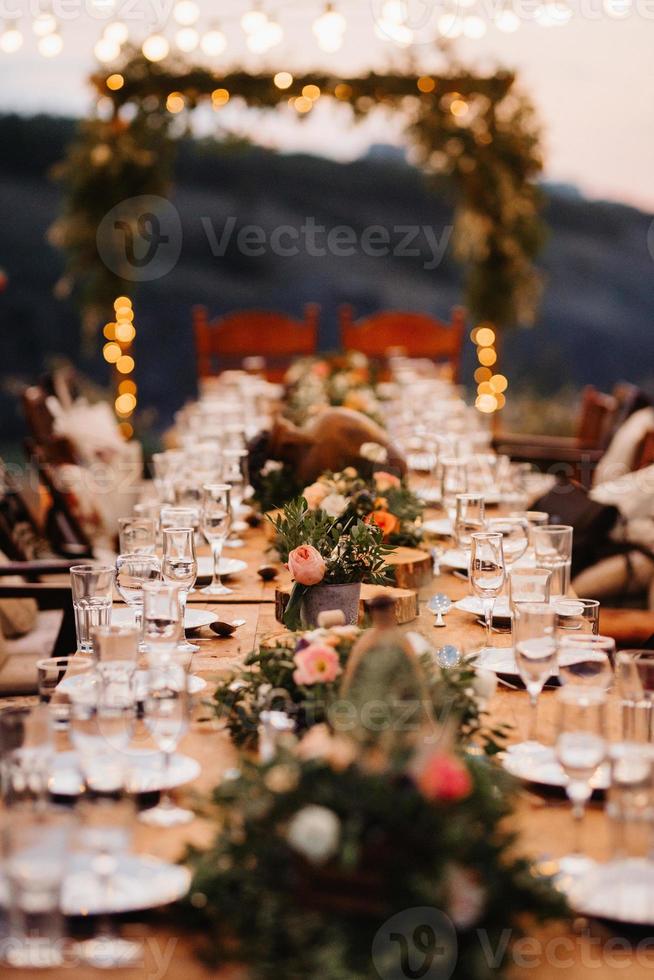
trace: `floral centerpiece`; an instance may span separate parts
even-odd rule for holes
[[[511,947],[530,920],[561,918],[567,914],[564,898],[516,850],[516,841],[504,824],[513,807],[511,779],[482,757],[467,755],[453,745],[435,743],[410,756],[381,757],[377,752],[361,753],[349,739],[331,736],[321,726],[313,728],[294,749],[282,749],[266,764],[243,761],[238,778],[224,781],[215,791],[206,815],[214,814],[221,827],[211,847],[188,853],[194,874],[187,904],[188,921],[202,938],[202,955],[213,963],[229,960],[248,965],[249,975],[262,980],[323,977],[327,980],[372,980],[380,977],[451,976],[458,980],[485,980],[503,975],[511,959]]]
[[[352,351],[320,357],[300,358],[291,365],[284,379],[287,387],[286,415],[298,424],[303,424],[313,414],[326,406],[341,406],[361,412],[377,422],[381,422],[381,413],[373,367],[367,357],[360,352]]]
[[[408,488],[405,480],[396,475],[381,469],[374,470],[368,475],[364,475],[352,466],[337,473],[327,473],[302,491],[311,509],[321,509],[332,517],[341,519],[360,518],[367,523],[375,524],[381,529],[385,542],[395,547],[402,545],[416,547],[421,539],[421,519],[425,504]]]
[[[383,542],[383,532],[376,524],[353,518],[343,520],[334,518],[323,510],[310,510],[306,499],[301,497],[285,506],[281,515],[271,519],[276,533],[276,544],[282,560],[286,562],[294,582],[284,615],[284,624],[290,629],[297,629],[300,625],[316,626],[319,612],[338,608],[345,614],[346,622],[357,623],[360,588],[363,582],[380,585],[389,584],[391,572],[385,562],[385,555],[392,549]]]
[[[235,745],[249,749],[256,748],[262,713],[271,710],[282,710],[292,717],[296,733],[303,733],[314,726],[326,723],[339,728],[339,712],[342,707],[341,684],[352,649],[362,632],[357,626],[337,625],[303,632],[277,634],[264,641],[247,658],[244,664],[219,682],[213,695],[213,706],[217,717],[225,722]],[[439,724],[455,719],[460,738],[467,743],[474,742],[488,754],[494,754],[502,748],[508,731],[504,727],[488,728],[484,711],[485,698],[490,694],[485,673],[475,671],[471,663],[464,661],[451,666],[440,666],[433,651],[429,649],[419,655],[431,704],[431,713]]]

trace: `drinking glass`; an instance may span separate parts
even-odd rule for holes
[[[457,547],[464,550],[469,550],[471,546],[471,534],[483,532],[485,528],[485,502],[483,496],[471,493],[456,495],[456,516],[454,526],[454,535]]]
[[[152,660],[171,659],[174,655],[183,624],[180,591],[178,586],[163,582],[145,584],[143,591],[144,600],[143,621],[143,639],[148,657]]]
[[[136,628],[142,632],[143,604],[143,588],[146,583],[156,581],[161,578],[162,567],[160,559],[156,556],[151,554],[120,554],[116,560],[116,577],[115,581],[116,589],[123,600],[133,612]]]
[[[98,797],[87,795],[79,801],[77,808],[81,821],[79,840],[82,850],[90,854],[90,868],[96,879],[101,900],[106,908],[111,907],[115,886],[116,873],[121,859],[130,850],[135,814],[134,802],[123,795]],[[118,935],[110,913],[100,914],[94,937],[77,944],[76,950],[86,964],[101,968],[114,968],[131,966],[142,959],[142,943],[121,939]]]
[[[600,604],[599,600],[589,599],[581,599],[576,598],[559,598],[554,601],[554,608],[557,616],[556,627],[558,635],[562,637],[572,634],[595,635],[599,634],[599,622]]]
[[[441,504],[453,525],[456,518],[457,496],[468,491],[468,467],[461,459],[449,457],[441,460]]]
[[[0,951],[11,966],[26,968],[56,967],[63,965],[64,924],[61,909],[61,893],[69,857],[69,845],[75,824],[75,817],[69,809],[45,806],[37,809],[15,807],[7,812],[4,833],[9,934],[0,943]]]
[[[198,568],[196,555],[193,528],[181,528],[169,528],[163,531],[163,550],[162,573],[163,581],[179,586],[179,595],[181,607],[181,625],[179,651],[190,655],[198,649],[196,645],[190,644],[185,637],[184,619],[188,594],[196,581]]]
[[[509,604],[513,614],[518,603],[526,602],[549,603],[550,595],[551,571],[545,568],[515,567],[508,572]]]
[[[212,583],[201,590],[205,595],[223,595],[230,594],[234,591],[222,584],[219,566],[222,555],[223,547],[229,533],[231,520],[230,486],[226,484],[208,484],[203,487],[204,493],[201,525],[204,534],[211,548],[213,561]]]
[[[41,807],[48,797],[48,783],[54,758],[52,720],[47,705],[38,705],[34,707],[14,707],[6,708],[0,712],[0,781],[3,801],[7,806],[22,803],[32,803]]]
[[[73,699],[71,705],[70,740],[77,753],[80,771],[88,788],[95,793],[109,794],[121,791],[124,786],[129,766],[129,748],[136,725],[136,702],[133,693],[118,692],[110,685],[102,684],[96,699]]]
[[[647,859],[651,858],[652,824],[654,809],[654,746],[637,742],[623,741],[611,744],[609,748],[610,780],[606,809],[611,829],[613,859],[618,860],[630,857],[638,857]]]
[[[71,677],[88,672],[93,667],[93,661],[91,657],[75,654],[75,655],[51,657],[41,659],[36,662],[37,672],[37,681],[39,701],[48,705],[58,685],[65,677]]]
[[[485,532],[471,534],[470,582],[473,592],[481,599],[486,627],[486,646],[492,646],[492,616],[495,599],[501,592],[504,586],[506,572],[504,563],[502,534]]]
[[[543,602],[521,602],[517,605],[513,622],[514,651],[518,672],[529,695],[530,709],[530,723],[526,742],[522,743],[521,751],[540,752],[544,749],[537,737],[538,699],[545,683],[556,672],[557,654],[556,638],[554,632],[555,615],[550,605]]]
[[[167,529],[177,527],[194,527],[197,520],[197,512],[192,508],[171,506],[161,507],[160,516],[160,524],[162,532]]]
[[[503,541],[503,551],[505,564],[508,569],[525,554],[529,543],[529,526],[527,520],[523,518],[497,517],[487,521],[487,531],[501,534]]]
[[[519,517],[527,520],[529,527],[529,545],[533,548],[533,529],[537,527],[542,527],[548,524],[549,518],[549,513],[542,511],[525,510],[521,511],[513,511],[509,513],[509,517]]]
[[[126,691],[129,691],[137,665],[140,639],[142,635],[142,629],[135,626],[127,626],[111,625],[107,627],[98,627],[93,632],[93,655],[95,666],[103,682],[108,685],[125,686]]]
[[[230,498],[232,517],[232,531],[239,533],[247,529],[247,525],[243,520],[238,520],[238,516],[242,509],[248,485],[247,468],[248,453],[246,449],[233,448],[223,450],[223,462],[222,481],[230,487]],[[224,545],[231,548],[242,547],[244,543],[242,539],[228,536]]]
[[[621,650],[616,656],[616,684],[621,700],[623,739],[638,742],[652,742],[654,735],[652,721],[652,707],[654,700],[654,652],[650,650],[634,650]]]
[[[119,533],[119,550],[121,554],[154,554],[156,543],[156,527],[155,522],[152,518],[144,517],[127,517],[118,519]]]
[[[152,458],[153,474],[153,481],[161,502],[172,502],[173,498],[173,484],[174,476],[181,466],[183,461],[183,453],[178,451],[169,451],[165,452],[153,454]]]
[[[555,749],[557,758],[567,777],[566,793],[571,802],[575,829],[573,852],[560,860],[559,865],[562,873],[573,876],[582,875],[592,868],[594,862],[583,854],[581,836],[586,804],[592,794],[591,781],[607,755],[606,728],[606,693],[595,688],[566,685],[557,694],[558,707],[557,734]]]
[[[172,799],[168,787],[171,758],[190,724],[190,700],[188,692],[188,681],[186,671],[177,664],[168,662],[151,668],[148,672],[148,689],[144,704],[145,724],[155,743],[163,755],[162,793],[158,805],[141,813],[140,818],[143,822],[160,827],[171,827],[186,823],[193,819],[193,812],[177,806]]]
[[[551,596],[567,595],[570,585],[570,579],[573,537],[573,527],[569,525],[549,525],[532,528],[532,535],[537,565],[551,569],[553,574],[551,586]]]
[[[74,610],[78,652],[90,654],[92,649],[92,640],[91,631],[94,627],[109,624],[111,612],[114,575],[114,568],[107,565],[80,564],[70,567],[71,588]]]
[[[568,684],[580,686],[597,687],[605,691],[612,685],[613,679],[612,663],[615,658],[615,642],[614,638],[588,634],[558,636],[558,652],[559,680],[562,685]]]

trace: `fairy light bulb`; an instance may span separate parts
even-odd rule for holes
[[[168,40],[162,34],[152,34],[143,43],[142,48],[142,52],[146,59],[153,62],[157,62],[162,60],[168,55],[170,48]]]
[[[35,19],[32,26],[34,34],[39,37],[55,32],[57,27],[57,21],[53,14],[45,12],[38,15]]]
[[[40,54],[45,57],[54,57],[61,53],[63,46],[63,41],[60,35],[56,33],[52,33],[39,38],[37,46]]]
[[[463,33],[466,38],[473,39],[481,39],[486,33],[487,29],[485,21],[480,17],[476,15],[469,15],[464,18],[463,25]]]
[[[333,9],[333,5],[328,3],[324,11],[315,21],[312,26],[312,30],[318,42],[319,47],[326,52],[336,52],[342,45],[344,36],[347,26],[347,22],[342,14]]]
[[[198,32],[192,27],[184,27],[177,31],[175,35],[175,45],[183,52],[188,53],[194,51],[198,46],[200,39]]]
[[[0,36],[0,49],[3,53],[10,54],[17,52],[22,47],[24,39],[20,30],[16,27],[8,27]]]
[[[520,21],[516,13],[511,8],[506,8],[499,11],[495,18],[495,24],[498,29],[499,30],[505,33],[512,33],[518,30],[520,25]]]
[[[198,4],[192,0],[180,0],[175,5],[173,9],[173,16],[176,22],[183,26],[190,26],[196,23],[200,15],[200,10]]]
[[[106,27],[103,33],[103,37],[119,45],[123,44],[128,40],[129,32],[126,24],[120,21],[114,21]]]
[[[108,63],[117,59],[120,54],[120,45],[111,39],[103,36],[94,46],[94,53],[97,59],[102,63]]]
[[[242,15],[240,23],[242,28],[246,34],[251,35],[257,33],[266,27],[268,20],[267,15],[258,7],[253,7],[251,10],[247,11]]]
[[[280,25],[273,21],[267,21],[264,27],[249,35],[246,42],[249,49],[255,53],[264,53],[281,42],[283,38],[283,31]]]
[[[227,47],[227,40],[221,29],[214,27],[208,30],[202,37],[200,43],[202,50],[206,55],[214,57],[223,53]]]

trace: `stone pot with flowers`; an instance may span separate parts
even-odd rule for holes
[[[283,616],[283,623],[290,629],[317,627],[320,612],[339,609],[344,615],[346,624],[357,624],[362,583],[385,586],[391,582],[391,573],[384,559],[391,549],[383,540],[383,532],[376,524],[352,517],[345,520],[333,517],[322,509],[310,510],[306,499],[301,497],[285,506],[281,515],[272,519],[276,534],[276,546],[292,577],[293,583]]]

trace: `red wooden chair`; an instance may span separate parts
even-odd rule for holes
[[[315,304],[307,304],[304,311],[304,320],[298,320],[279,312],[253,309],[237,311],[209,320],[206,306],[195,306],[192,312],[199,379],[214,376],[225,369],[240,368],[244,359],[248,357],[262,357],[265,362],[265,375],[271,381],[281,381],[293,357],[313,355],[316,350],[320,307]]]
[[[457,307],[452,310],[452,320],[449,324],[424,313],[396,311],[382,311],[356,321],[351,305],[342,305],[339,312],[341,346],[346,350],[360,351],[373,359],[385,358],[390,351],[400,351],[412,358],[426,358],[450,365],[452,379],[458,382],[465,327],[465,314],[463,308]]]

